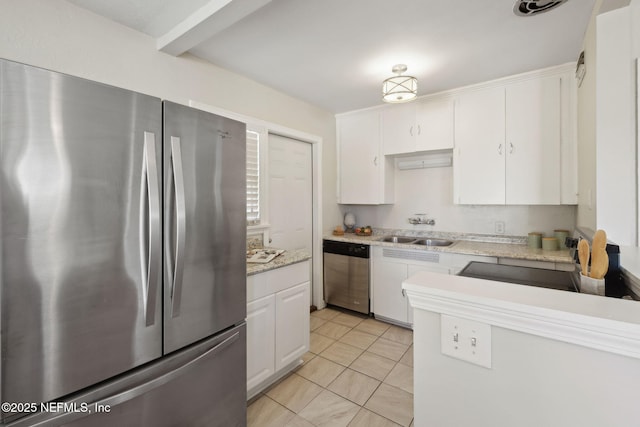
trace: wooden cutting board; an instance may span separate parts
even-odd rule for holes
[[[608,270],[609,262],[609,258],[607,253],[603,250],[599,249],[592,253],[591,270],[591,278],[596,279],[603,279],[606,274]]]
[[[590,254],[589,243],[583,239],[578,242],[578,256],[581,268],[582,275],[588,276],[588,265]]]
[[[591,270],[590,277],[596,279],[603,279],[608,270],[609,259],[606,250],[607,239],[605,230],[597,230],[595,234],[592,242],[591,265]]]
[[[606,232],[603,230],[597,230],[594,235],[593,239],[592,240],[592,251],[596,249],[601,249],[606,251],[607,237]]]

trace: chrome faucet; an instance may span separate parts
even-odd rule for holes
[[[408,222],[414,225],[422,224],[431,225],[435,225],[435,219],[430,219],[426,218],[426,214],[422,214],[418,213],[413,215],[416,217],[412,217],[408,218]]]

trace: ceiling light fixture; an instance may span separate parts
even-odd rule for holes
[[[410,101],[416,98],[417,94],[417,78],[410,76],[403,76],[402,73],[406,72],[407,66],[403,64],[398,64],[392,67],[392,72],[397,75],[383,81],[383,86],[382,90],[383,94],[383,101],[390,103],[400,103]]]

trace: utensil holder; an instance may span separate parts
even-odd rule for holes
[[[593,294],[603,296],[605,295],[605,279],[595,279],[584,275],[580,272],[580,293],[586,293]]]

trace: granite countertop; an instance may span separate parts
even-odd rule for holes
[[[345,233],[342,237],[331,234],[326,234],[323,239],[338,241],[407,249],[433,251],[473,255],[489,256],[501,258],[508,258],[535,261],[575,264],[569,249],[552,251],[529,248],[526,242],[528,238],[519,236],[485,235],[466,233],[429,232],[417,232],[404,230],[374,229],[374,234],[370,236],[360,236],[350,233]],[[442,247],[384,242],[380,241],[381,238],[390,235],[410,236],[418,238],[432,238],[445,239],[454,241],[453,245]]]
[[[263,264],[259,263],[247,263],[247,276],[256,274],[304,261],[312,258],[305,250],[288,250],[283,253],[272,260],[271,262]]]

